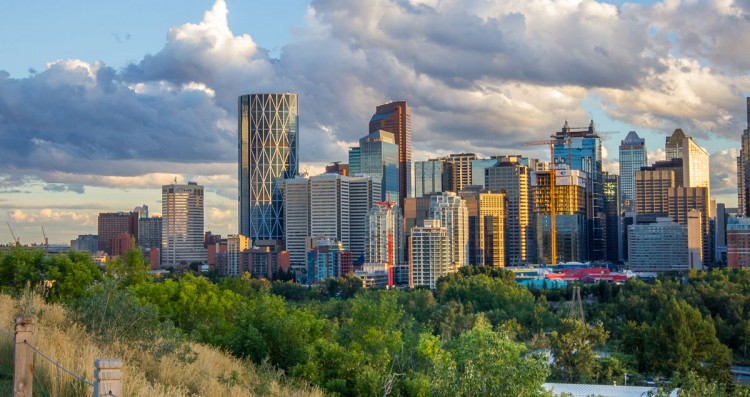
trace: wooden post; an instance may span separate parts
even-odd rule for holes
[[[122,373],[122,361],[118,359],[95,359],[94,384],[94,393],[93,397],[101,397],[108,396],[121,397],[123,396]]]
[[[14,397],[32,397],[33,373],[33,352],[28,343],[32,343],[33,329],[33,320],[29,318],[17,317],[15,321],[14,365],[13,392]]]

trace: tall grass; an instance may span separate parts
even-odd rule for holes
[[[318,389],[288,382],[276,371],[264,366],[258,367],[211,347],[193,343],[189,344],[192,360],[187,360],[178,352],[170,352],[157,359],[149,350],[122,344],[103,344],[87,333],[84,327],[72,321],[69,312],[63,306],[46,304],[34,297],[35,317],[34,346],[69,370],[93,382],[93,365],[96,358],[118,357],[124,361],[124,392],[127,397],[151,396],[156,397],[233,396],[284,396],[303,397],[324,395]],[[67,397],[91,396],[93,388],[76,380],[68,374],[58,369],[41,357],[35,354],[34,387],[34,396]],[[13,340],[0,334],[0,395],[5,395],[4,384],[10,389],[10,378],[12,378]],[[6,295],[0,295],[0,327],[5,331],[13,331],[13,317],[20,302]]]

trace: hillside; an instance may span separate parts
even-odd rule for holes
[[[124,361],[125,396],[133,397],[142,396],[164,397],[197,396],[322,396],[323,392],[302,386],[290,385],[273,370],[256,366],[251,363],[233,357],[215,348],[195,343],[186,344],[190,352],[186,360],[184,350],[166,353],[157,359],[149,348],[123,344],[105,345],[86,332],[82,326],[72,321],[72,314],[62,305],[47,304],[38,298],[33,298],[33,306],[36,313],[34,346],[70,370],[93,382],[93,363],[96,358],[107,357],[118,357]],[[35,355],[34,394],[56,397],[91,396],[91,388],[75,380],[40,357]],[[5,335],[0,336],[0,395],[8,395],[12,378],[13,340]],[[0,295],[0,329],[7,332],[13,332],[13,316],[19,306],[19,302],[7,295]]]

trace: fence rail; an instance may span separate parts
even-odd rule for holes
[[[33,335],[33,320],[19,317],[16,321],[14,335],[0,329],[0,333],[14,338],[13,384],[12,382],[13,397],[32,397],[34,367],[33,356],[37,354],[54,366],[77,380],[94,389],[93,397],[116,397],[122,395],[122,361],[118,359],[96,359],[94,363],[94,375],[95,379],[93,383],[81,376],[66,368],[61,364],[51,358],[29,342]]]

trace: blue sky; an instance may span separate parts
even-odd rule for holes
[[[25,242],[41,241],[41,224],[56,242],[66,242],[80,233],[95,233],[97,212],[129,210],[144,203],[159,214],[159,186],[177,177],[179,181],[195,180],[207,186],[206,227],[220,234],[236,233],[236,96],[259,91],[290,91],[300,93],[302,168],[317,173],[327,161],[346,160],[346,148],[366,132],[367,121],[375,106],[390,99],[406,99],[412,107],[414,126],[414,158],[420,160],[453,152],[475,152],[485,155],[519,153],[546,158],[544,149],[522,147],[524,141],[543,138],[559,128],[567,117],[575,125],[585,125],[592,116],[601,130],[621,133],[606,135],[607,169],[617,171],[617,146],[630,129],[645,137],[653,160],[662,155],[664,138],[675,128],[681,127],[712,153],[712,192],[719,200],[735,206],[733,161],[745,123],[744,98],[750,91],[750,57],[745,49],[750,36],[749,5],[724,0],[637,2],[578,0],[376,0],[355,3],[347,0],[281,1],[135,1],[125,2],[9,2],[0,14],[0,71],[0,113],[0,210]],[[5,230],[0,238],[11,241]]]

